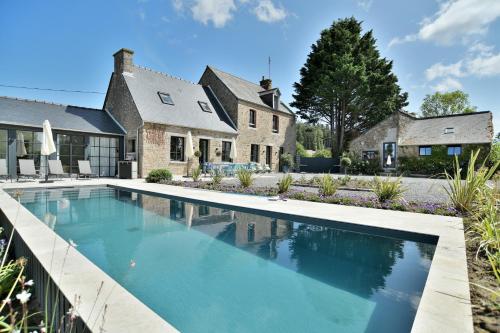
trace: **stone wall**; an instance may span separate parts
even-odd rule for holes
[[[138,127],[142,126],[142,120],[139,114],[129,90],[123,77],[122,74],[113,73],[110,82],[105,102],[104,109],[111,113],[116,120],[124,127],[127,132],[126,139],[130,139],[136,137]]]
[[[361,157],[363,151],[377,151],[379,156],[383,156],[383,142],[397,142],[398,136],[398,114],[393,114],[388,118],[379,123],[361,135],[350,142],[349,147],[349,151]]]
[[[145,123],[144,127],[140,130],[139,143],[139,173],[141,177],[146,177],[149,172],[153,169],[162,168],[167,168],[174,174],[181,175],[186,174],[188,169],[199,167],[199,162],[197,157],[193,157],[192,161],[170,161],[170,144],[171,136],[179,136],[187,138],[188,131],[191,131],[193,141],[194,151],[199,150],[199,139],[209,139],[209,153],[208,160],[212,162],[221,162],[221,156],[217,156],[217,152],[222,150],[222,141],[230,141],[234,135],[205,130],[191,129],[181,127],[150,123]]]
[[[266,160],[266,146],[271,146],[272,150],[271,169],[278,172],[279,162],[279,148],[283,147],[285,153],[295,154],[296,133],[295,128],[295,118],[291,115],[286,114],[278,111],[273,111],[269,108],[261,107],[241,101],[238,105],[238,121],[237,125],[239,134],[237,140],[237,150],[238,154],[237,161],[242,163],[250,161],[251,144],[259,144],[259,163],[265,164]],[[256,110],[256,128],[249,127],[249,114],[250,110]],[[272,116],[276,114],[279,118],[279,133],[274,133],[272,129]]]

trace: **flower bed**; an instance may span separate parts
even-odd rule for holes
[[[350,195],[337,193],[331,196],[325,196],[318,194],[305,191],[291,190],[286,193],[280,195],[281,200],[291,199],[316,202],[362,207],[384,209],[448,216],[461,216],[459,212],[448,204],[444,204],[427,202],[410,202],[403,200],[387,201],[383,203],[379,202],[376,198],[371,198],[361,195]],[[224,192],[264,196],[278,196],[278,189],[274,187],[254,187],[244,188],[237,185],[232,185],[222,184],[214,185],[209,182],[194,182],[170,181],[163,184]]]

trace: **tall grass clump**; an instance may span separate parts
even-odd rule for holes
[[[462,213],[470,213],[486,185],[487,181],[491,179],[500,164],[499,160],[492,166],[488,168],[485,164],[486,160],[482,162],[480,167],[476,169],[476,163],[480,150],[475,151],[477,152],[472,151],[467,167],[464,179],[462,179],[462,169],[459,163],[457,155],[455,156],[454,167],[454,171],[452,175],[445,171],[445,175],[448,183],[444,188],[455,208]]]
[[[278,183],[278,193],[280,193],[280,194],[288,192],[293,182],[293,179],[291,175],[287,174],[283,176]]]
[[[492,268],[493,273],[498,281],[500,282],[500,215],[498,211],[498,204],[493,192],[491,189],[485,188],[478,196],[478,200],[481,204],[477,206],[477,208],[472,215],[472,223],[470,223],[469,233],[472,233],[472,240],[477,242],[477,247],[476,257],[481,253],[484,253]]]
[[[237,174],[236,174],[241,186],[244,188],[246,188],[250,187],[253,183],[254,179],[253,176],[253,172],[249,170],[243,169],[241,169],[237,171]]]
[[[332,176],[328,174],[325,174],[321,179],[319,185],[319,193],[324,196],[330,196],[334,195],[337,190],[337,186]]]
[[[191,175],[192,179],[196,182],[199,181],[202,173],[202,171],[201,167],[196,167],[198,168],[193,168]]]
[[[372,189],[376,196],[379,202],[383,203],[389,201],[397,200],[402,198],[403,193],[407,190],[402,185],[400,179],[392,180],[389,176],[384,180],[380,179],[379,177],[375,177]]]
[[[212,185],[216,186],[220,184],[222,181],[225,175],[223,171],[219,169],[215,169],[211,171],[212,181]]]

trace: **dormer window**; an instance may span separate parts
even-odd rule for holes
[[[158,92],[158,94],[163,104],[174,105],[174,103],[172,97],[167,93]]]
[[[275,94],[274,97],[274,101],[273,105],[274,103],[273,107],[274,109],[278,109],[279,107],[280,102],[280,98],[278,94]]]
[[[444,133],[445,134],[453,134],[455,132],[453,127],[447,127],[449,128],[445,128]]]
[[[198,103],[203,111],[206,112],[210,113],[212,112],[209,105],[208,104],[208,103],[200,101],[198,101]]]

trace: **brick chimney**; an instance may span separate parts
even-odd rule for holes
[[[261,82],[260,80],[260,85],[264,90],[268,90],[272,89],[272,80],[270,79],[265,79],[263,75],[262,78]]]
[[[118,74],[122,74],[124,72],[132,73],[134,71],[132,70],[133,64],[133,57],[134,51],[130,50],[131,49],[122,48],[114,54],[113,53],[114,61],[114,73]]]

